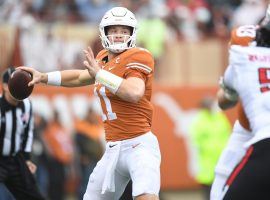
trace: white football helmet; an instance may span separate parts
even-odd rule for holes
[[[114,53],[120,53],[127,49],[134,47],[135,47],[136,43],[137,22],[135,16],[132,12],[127,9],[123,7],[115,7],[107,11],[103,17],[99,26],[100,36],[103,47],[108,50]],[[127,26],[132,28],[131,35],[129,36],[124,36],[124,42],[122,43],[114,43],[109,41],[108,36],[106,32],[106,27],[110,26],[114,26],[112,25],[120,25]]]

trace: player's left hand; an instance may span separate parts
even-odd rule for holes
[[[27,160],[26,163],[31,173],[34,174],[36,172],[37,168],[35,164],[29,160]]]
[[[86,60],[84,62],[85,67],[87,68],[89,73],[92,76],[90,77],[95,77],[98,71],[101,69],[98,64],[96,60],[95,59],[92,49],[89,46],[86,51],[85,49],[84,51],[86,58]]]

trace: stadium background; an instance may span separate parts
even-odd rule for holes
[[[263,0],[240,0],[236,1],[216,0],[166,0],[105,0],[99,1],[89,0],[41,0],[37,1],[25,0],[1,0],[0,5],[0,66],[2,71],[9,66],[16,66],[25,65],[32,66],[44,72],[61,69],[82,68],[83,49],[90,45],[94,48],[95,54],[100,48],[98,33],[98,23],[105,11],[113,6],[120,5],[125,6],[132,10],[136,15],[140,24],[138,39],[139,46],[144,46],[152,52],[156,60],[155,84],[152,98],[155,108],[153,126],[153,131],[158,137],[160,142],[163,162],[161,167],[162,179],[162,189],[165,200],[176,199],[202,199],[200,188],[193,178],[196,170],[196,154],[190,142],[189,127],[197,111],[200,100],[206,95],[214,95],[217,90],[219,77],[224,71],[227,65],[227,53],[230,30],[236,26],[246,24],[255,24],[264,16],[267,2]],[[52,118],[53,109],[58,110],[64,126],[72,132],[75,118],[83,118],[87,106],[92,105],[98,114],[100,111],[96,104],[91,87],[71,89],[37,86],[31,96],[34,103],[34,111],[48,119]],[[67,180],[67,192],[71,198],[74,191],[74,180]],[[235,109],[225,112],[232,124],[236,117]],[[253,14],[251,18],[249,13],[252,9]]]

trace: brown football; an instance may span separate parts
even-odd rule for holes
[[[14,98],[18,100],[22,100],[26,98],[32,93],[34,86],[30,86],[29,88],[28,84],[32,79],[32,75],[28,72],[23,70],[17,69],[12,73],[10,78],[8,82],[8,87],[11,94]]]

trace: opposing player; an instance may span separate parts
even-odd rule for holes
[[[224,187],[228,178],[233,170],[243,157],[246,152],[246,148],[244,148],[244,144],[254,136],[250,130],[249,124],[242,106],[241,103],[238,107],[238,120],[235,122],[232,133],[227,144],[220,157],[215,169],[215,177],[211,188],[210,197],[211,200],[219,200],[223,198],[224,192]],[[234,45],[247,46],[252,45],[256,35],[256,31],[257,27],[253,25],[245,25],[232,30],[231,37],[230,45]],[[219,106],[223,109],[228,109],[236,105],[238,101],[238,94],[233,90],[226,88],[223,82],[223,79],[221,79],[220,86],[221,86],[218,92],[218,96]]]
[[[243,107],[249,122],[251,129],[255,136],[244,145],[248,148],[244,157],[234,170],[227,181],[225,188],[226,193],[223,199],[227,200],[242,199],[268,199],[270,194],[269,188],[270,172],[269,174],[270,160],[269,152],[270,134],[270,124],[269,120],[270,115],[269,108],[269,82],[268,74],[270,70],[270,36],[270,24],[269,22],[257,28],[255,41],[256,47],[252,46],[248,47],[232,46],[230,50],[230,64],[225,73],[224,80],[225,87],[236,91],[243,103]],[[227,98],[224,93],[224,98]]]
[[[224,194],[224,190],[225,184],[229,176],[233,170],[243,157],[246,151],[246,148],[244,148],[244,144],[253,137],[253,133],[250,131],[250,127],[241,103],[238,107],[238,120],[235,122],[233,130],[227,145],[222,154],[217,164],[215,171],[215,178],[211,190],[211,200],[217,200],[222,199],[222,195]],[[230,45],[250,46],[254,45],[254,40],[256,36],[256,31],[259,26],[251,25],[245,25],[236,28],[232,30],[231,34],[231,38]],[[226,88],[221,79],[221,87],[218,93],[219,106],[223,109],[227,109],[233,107],[238,101],[238,95],[232,90]],[[268,6],[264,20],[261,23],[261,25],[265,24],[269,21],[270,17],[270,6]]]
[[[157,200],[160,187],[160,164],[161,160],[159,146],[157,139],[151,131],[153,106],[150,102],[151,97],[154,66],[153,58],[149,51],[144,49],[135,47],[136,41],[137,22],[135,16],[128,9],[121,7],[115,7],[107,12],[102,19],[99,27],[102,44],[104,48],[95,59],[91,48],[85,51],[86,59],[84,63],[86,70],[74,70],[58,71],[47,73],[41,73],[31,68],[25,67],[20,67],[30,72],[33,76],[33,80],[29,85],[40,83],[45,83],[51,85],[70,87],[74,87],[95,84],[94,94],[99,97],[102,110],[107,142],[105,154],[94,169],[89,179],[88,186],[84,196],[84,200],[115,200],[119,198],[124,190],[127,183],[131,179],[133,183],[133,195],[136,200]]]

